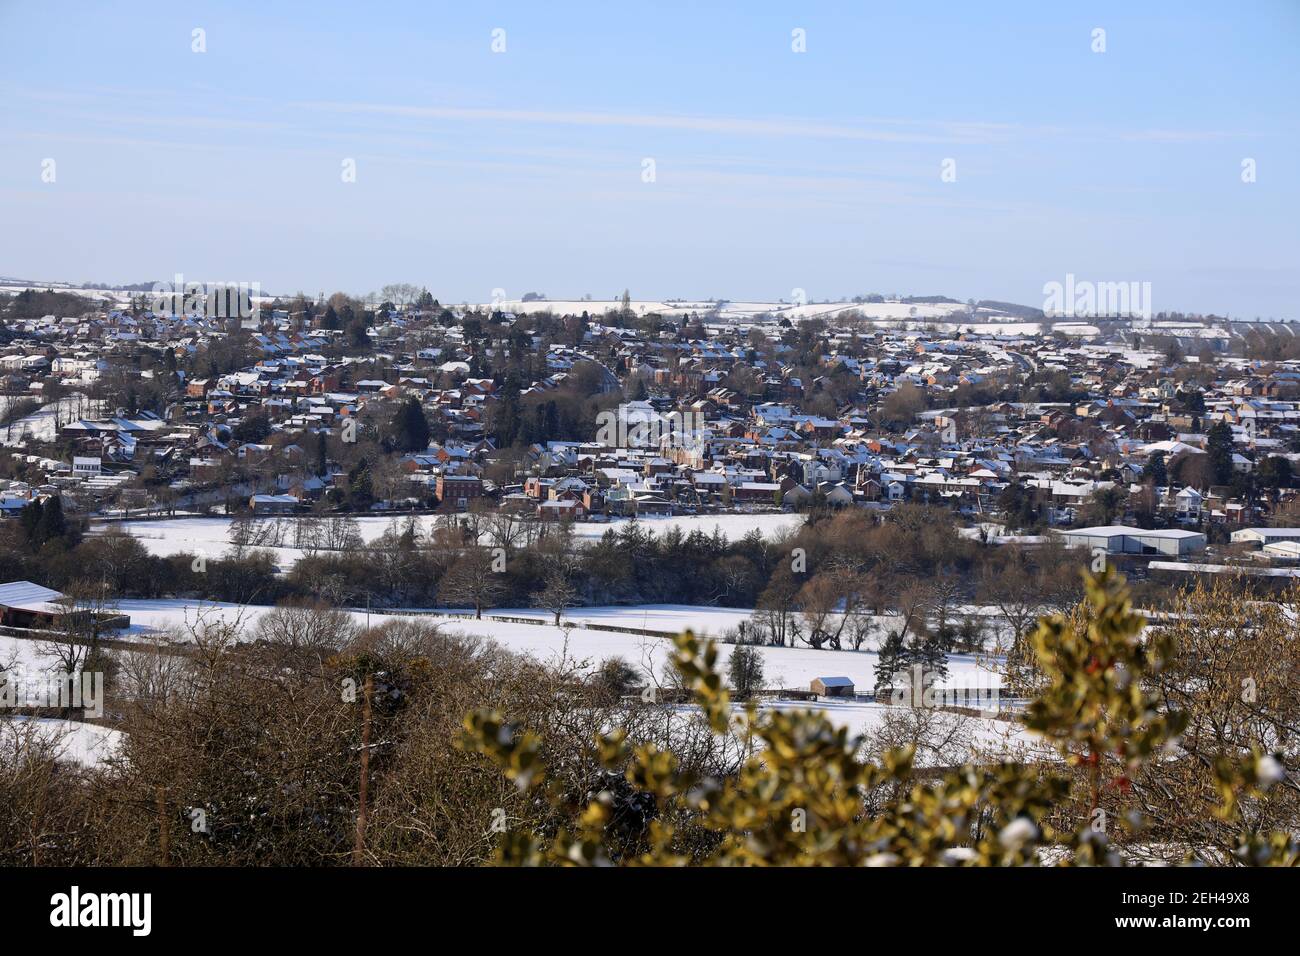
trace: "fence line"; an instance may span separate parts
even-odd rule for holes
[[[193,644],[161,644],[145,641],[134,641],[108,637],[102,637],[94,640],[56,631],[0,626],[0,635],[34,642],[71,644],[79,646],[94,647],[139,653],[153,651],[174,656],[190,656],[197,650]]]

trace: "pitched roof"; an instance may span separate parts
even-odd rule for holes
[[[53,602],[63,597],[60,592],[40,586],[28,581],[19,581],[0,585],[0,606],[23,610],[44,612],[59,609]]]

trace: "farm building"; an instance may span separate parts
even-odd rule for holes
[[[55,626],[67,615],[87,614],[91,612],[74,608],[68,603],[63,603],[65,596],[60,592],[24,580],[0,585],[0,626],[41,629]],[[130,627],[129,616],[113,611],[99,611],[98,618],[104,626],[118,628]]]
[[[255,515],[293,514],[300,504],[298,499],[291,495],[285,494],[256,494],[250,497],[250,507]]]
[[[852,679],[844,676],[828,676],[816,678],[811,681],[810,688],[813,693],[820,696],[835,697],[852,697],[856,691]]]
[[[1300,540],[1300,528],[1289,528],[1251,527],[1233,531],[1229,539],[1234,543],[1243,543],[1258,546],[1263,546],[1285,541]]]
[[[66,609],[57,603],[63,596],[60,592],[25,581],[19,581],[0,585],[0,625],[16,627],[38,627],[50,625]]]
[[[1262,554],[1274,559],[1295,561],[1300,559],[1300,537],[1274,541],[1264,544],[1261,550]]]
[[[1068,547],[1082,547],[1092,551],[1100,549],[1109,554],[1157,555],[1174,557],[1198,553],[1204,550],[1207,542],[1206,536],[1202,533],[1183,530],[1147,530],[1119,525],[1075,529],[1059,532]]]

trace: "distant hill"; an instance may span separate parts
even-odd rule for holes
[[[1024,320],[1041,321],[1047,318],[1041,309],[1008,302],[992,300],[980,300],[977,304],[977,308],[985,308],[999,311]]]
[[[83,283],[79,288],[86,289],[101,289],[120,292],[152,292],[156,286],[164,283],[152,282],[143,282],[121,285],[115,285],[96,283]]]
[[[0,286],[23,286],[35,289],[77,290],[98,290],[128,292],[141,292],[152,291],[156,282],[145,282],[129,284],[119,284],[92,282],[74,283],[62,281],[40,280],[6,276],[0,276]]]
[[[910,296],[902,297],[899,301],[905,304],[927,304],[931,305],[946,304],[962,304],[961,301],[947,296],[937,295],[939,296]]]
[[[86,297],[70,292],[48,288],[44,291],[31,289],[15,294],[0,301],[0,316],[15,320],[40,318],[46,315],[67,316],[77,316],[96,308],[96,302]]]
[[[71,289],[76,287],[67,282],[34,280],[14,277],[0,276],[0,286],[23,286],[37,288]]]
[[[0,276],[0,286],[17,286],[35,289],[50,289],[75,291],[98,290],[123,293],[150,293],[158,286],[170,287],[172,279],[125,283],[90,282],[74,283],[60,281],[38,280],[5,276]],[[260,293],[270,297],[270,293]]]

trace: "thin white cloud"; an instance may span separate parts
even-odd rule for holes
[[[420,120],[662,130],[776,138],[816,139],[903,144],[993,145],[1028,139],[1051,139],[1188,144],[1257,137],[1253,132],[1192,129],[1119,129],[1112,127],[1041,125],[974,120],[857,117],[848,122],[796,117],[738,117],[616,111],[529,109],[327,101],[280,101],[264,97],[226,96],[227,106],[276,112],[285,109],[344,115]],[[0,84],[6,96],[55,103],[92,102],[100,97],[125,98],[137,106],[152,101],[158,105],[178,95],[178,90],[118,90],[111,86],[79,91],[34,90]],[[125,122],[180,126],[200,124],[181,121],[176,113],[162,107],[153,117],[143,113],[125,114]],[[244,120],[248,127],[267,128],[285,124]],[[221,91],[209,89],[204,91],[222,96]],[[229,119],[231,128],[242,121]],[[215,126],[223,121],[209,120]]]
[[[1127,141],[1144,142],[1179,143],[1204,142],[1249,136],[1254,134],[1231,133],[1223,131],[1180,130],[1151,129],[1120,133],[1121,138]]]
[[[1175,143],[1197,143],[1252,135],[1238,132],[1189,129],[1145,129],[1123,130],[1082,127],[1041,126],[983,121],[870,118],[851,123],[789,117],[756,118],[576,110],[547,110],[311,101],[285,104],[289,106],[339,115],[369,115],[417,119],[540,125],[637,128],[781,138],[838,139],[854,141],[908,144],[1002,144],[1016,138],[1076,138]]]
[[[538,110],[329,102],[306,102],[293,105],[308,109],[333,113],[384,115],[417,119],[606,127],[622,127],[776,137],[795,137],[907,143],[987,142],[991,133],[1007,128],[991,124],[968,123],[932,124],[938,128],[932,133],[905,132],[853,125],[787,118],[754,119],[731,117],[559,110]]]

